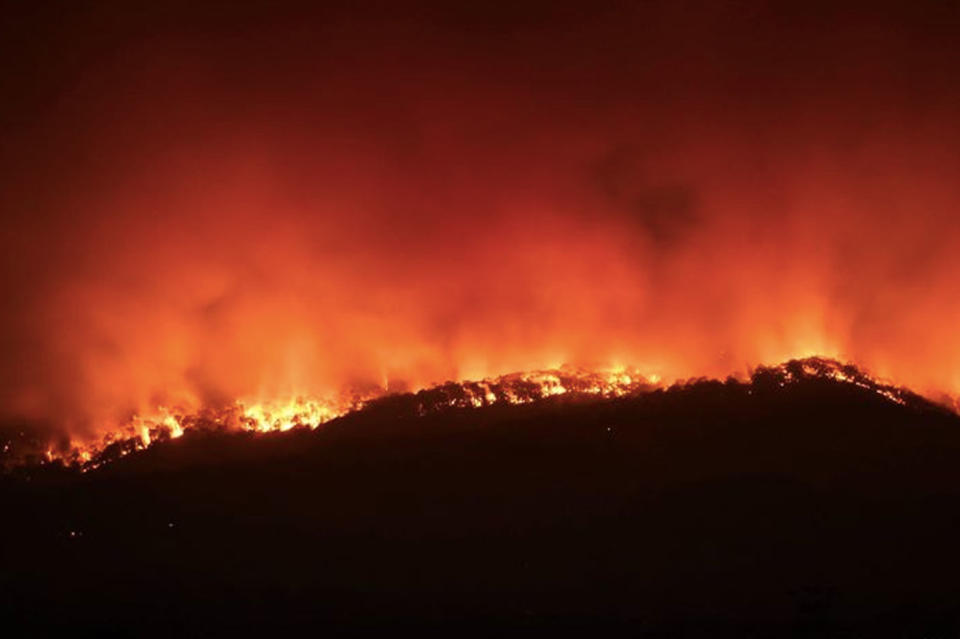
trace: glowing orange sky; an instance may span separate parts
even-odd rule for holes
[[[633,13],[491,10],[305,14],[261,8],[198,13],[184,6],[154,13],[113,10],[25,16],[6,38],[13,98],[2,113],[5,228],[2,415],[85,425],[117,420],[159,404],[212,405],[239,398],[321,394],[369,384],[398,389],[548,366],[630,364],[665,378],[724,374],[811,353],[840,357],[923,391],[960,391],[960,126],[954,13],[893,14],[690,8],[655,3]]]

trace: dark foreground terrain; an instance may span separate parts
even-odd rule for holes
[[[318,636],[365,632],[487,634],[502,630],[556,634],[619,632],[636,636],[952,637],[960,634],[958,526],[960,515],[960,418],[915,398],[901,406],[869,389],[814,376],[789,382],[771,373],[749,384],[704,382],[628,399],[596,401],[568,397],[529,405],[448,410],[417,418],[406,397],[387,401],[318,430],[263,436],[193,433],[85,474],[50,467],[16,472],[2,480],[1,634],[5,636],[86,635],[109,636]]]

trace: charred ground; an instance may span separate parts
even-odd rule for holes
[[[818,359],[757,371],[749,382],[703,380],[616,400],[563,396],[522,405],[423,410],[446,401],[440,390],[383,399],[319,430],[266,435],[195,432],[83,474],[63,467],[23,468],[2,479],[3,617],[26,634],[81,630],[130,635],[204,635],[309,629],[318,633],[416,628],[438,630],[467,621],[479,632],[505,627],[552,632],[618,629],[653,636],[716,636],[721,633],[806,636],[953,636],[960,628],[954,583],[960,564],[954,532],[960,520],[960,420],[953,413],[902,390],[892,396],[860,373]]]

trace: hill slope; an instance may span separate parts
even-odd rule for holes
[[[317,430],[265,435],[195,432],[84,474],[57,468],[22,469],[2,482],[3,618],[36,632],[82,630],[197,636],[283,630],[393,630],[406,624],[425,630],[465,624],[480,632],[504,626],[551,632],[616,628],[658,636],[716,636],[722,633],[806,636],[948,636],[960,629],[952,586],[960,564],[953,533],[960,520],[960,418],[914,395],[879,385],[822,359],[758,370],[750,383],[704,381],[618,399],[560,396],[520,405],[422,410],[430,394],[388,398]]]

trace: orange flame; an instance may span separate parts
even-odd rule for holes
[[[365,397],[310,399],[300,397],[278,402],[238,402],[217,411],[208,410],[193,414],[175,414],[165,407],[150,416],[137,416],[127,425],[110,431],[100,440],[80,442],[61,452],[47,450],[44,458],[47,463],[58,460],[90,471],[108,462],[168,440],[176,439],[193,430],[248,431],[258,433],[285,432],[296,428],[315,429],[332,420],[365,407],[386,396],[382,391]],[[416,404],[418,414],[451,408],[469,409],[500,404],[524,404],[564,395],[603,398],[611,398],[640,395],[664,387],[657,374],[642,374],[639,370],[616,367],[600,371],[587,371],[568,368],[512,374],[477,381],[453,382],[421,390],[414,397],[425,397]],[[781,387],[808,378],[818,378],[853,385],[875,393],[898,405],[906,405],[912,393],[894,385],[871,378],[857,368],[830,359],[811,357],[764,369],[777,375]]]

